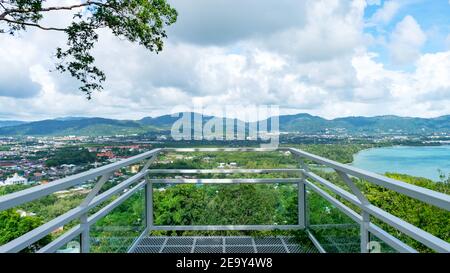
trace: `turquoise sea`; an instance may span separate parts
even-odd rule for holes
[[[448,176],[450,173],[450,145],[443,146],[399,146],[380,148],[367,149],[360,152],[354,156],[353,166],[382,174],[386,172],[393,172],[406,174],[428,178],[437,181],[439,180],[438,168]]]

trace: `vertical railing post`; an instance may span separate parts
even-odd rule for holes
[[[298,225],[304,230],[307,226],[307,214],[306,193],[306,188],[305,183],[303,177],[302,179],[298,184]]]
[[[355,195],[361,203],[361,211],[362,221],[360,224],[360,253],[368,253],[369,239],[369,233],[368,229],[370,224],[370,214],[364,210],[364,207],[370,204],[370,203],[366,197],[347,174],[339,170],[335,170]]]
[[[309,224],[308,207],[307,201],[306,184],[306,176],[304,172],[308,171],[308,167],[301,157],[299,158],[301,169],[300,176],[301,174],[301,179],[299,183],[298,184],[298,224],[301,228],[305,229],[308,228]]]
[[[360,225],[360,247],[361,253],[367,253],[369,252],[368,248],[369,244],[369,232],[368,230],[370,222],[370,215],[366,211],[362,211],[362,221]]]
[[[147,183],[145,187],[145,192],[146,198],[145,196],[146,215],[146,227],[148,231],[151,231],[153,226],[153,183],[147,179],[146,178]]]
[[[87,213],[80,217],[80,223],[82,230],[80,237],[80,245],[81,247],[80,252],[83,253],[89,253],[90,251],[90,227],[88,223],[88,217]]]
[[[145,185],[145,209],[146,231],[150,232],[152,228],[153,224],[153,183],[149,181],[147,175],[145,177],[146,184]],[[150,166],[157,158],[157,153],[150,158],[141,170],[141,172],[146,172],[147,170]]]
[[[82,231],[80,240],[81,248],[81,253],[90,253],[90,226],[88,223],[88,211],[80,217],[80,224]],[[79,207],[83,208],[87,208],[91,202],[95,197],[98,193],[104,184],[108,181],[109,177],[114,173],[111,172],[109,173],[103,174],[95,185],[79,206]]]

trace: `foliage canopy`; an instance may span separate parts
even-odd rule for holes
[[[56,52],[57,62],[56,69],[61,72],[67,72],[81,82],[80,90],[86,94],[89,100],[93,91],[98,91],[102,89],[102,83],[106,78],[105,73],[94,65],[95,57],[90,53],[98,39],[98,29],[108,28],[114,35],[125,39],[131,42],[140,44],[152,52],[160,52],[163,47],[163,39],[167,37],[164,27],[173,24],[177,18],[177,12],[164,0],[100,0],[94,1],[88,0],[76,1],[76,4],[56,5],[56,1],[36,0],[0,0],[0,33],[8,33],[12,35],[30,28],[36,28],[46,31],[54,31],[65,32],[67,36],[67,48],[57,48]],[[48,26],[41,23],[45,16],[58,11],[71,11],[72,17],[71,23],[66,26]]]

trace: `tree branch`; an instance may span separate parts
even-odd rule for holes
[[[8,10],[8,13],[20,13],[39,12],[44,12],[62,10],[71,10],[77,8],[93,5],[102,6],[107,6],[107,4],[101,2],[93,1],[87,1],[84,3],[68,6],[58,6],[52,7],[42,8],[38,10],[22,9],[12,9]]]
[[[19,22],[5,18],[1,19],[0,20],[6,21],[6,22],[15,24],[28,26],[35,27],[39,28],[43,30],[63,31],[66,31],[66,28],[61,28],[49,27],[45,27],[38,24],[25,22]]]
[[[42,8],[38,10],[22,9],[8,9],[4,7],[0,2],[0,5],[6,10],[0,14],[0,21],[3,21],[15,24],[20,25],[35,27],[45,30],[66,31],[66,29],[64,28],[49,27],[45,27],[35,23],[31,23],[22,21],[17,21],[6,18],[8,15],[16,13],[28,13],[37,12],[35,13],[63,10],[70,10],[74,9],[93,5],[102,6],[109,6],[105,3],[94,1],[89,1],[89,0],[84,3],[67,6],[56,6],[52,7]]]
[[[37,12],[35,13],[63,10],[71,10],[77,8],[89,6],[93,5],[102,6],[109,6],[105,3],[104,3],[96,1],[87,1],[84,3],[68,6],[58,6],[52,7],[42,8],[38,10],[22,9],[8,9],[4,7],[0,2],[0,4],[5,10],[4,12],[0,14],[0,20],[5,20],[6,16],[12,13],[26,13]]]

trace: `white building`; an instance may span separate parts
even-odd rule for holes
[[[7,178],[3,183],[0,183],[0,186],[15,185],[23,184],[27,184],[28,182],[29,181],[25,178],[20,176],[16,173],[12,176],[14,177]]]

